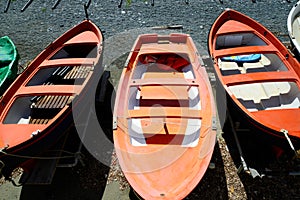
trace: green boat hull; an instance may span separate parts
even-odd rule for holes
[[[9,37],[5,36],[0,38],[0,97],[16,78],[18,73],[18,67],[19,55],[17,51],[16,47]]]

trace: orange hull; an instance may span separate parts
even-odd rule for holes
[[[299,141],[300,135],[300,111],[299,107],[300,93],[299,87],[300,66],[296,59],[292,56],[283,44],[268,30],[260,24],[252,19],[234,10],[227,9],[217,18],[210,30],[208,41],[208,46],[210,54],[214,62],[215,70],[220,81],[236,106],[251,119],[254,124],[271,134],[285,139],[284,132],[295,142]]]
[[[161,36],[156,34],[146,34],[138,37],[131,51],[121,77],[117,93],[114,111],[114,143],[117,155],[121,168],[130,184],[143,199],[181,199],[188,195],[199,182],[203,176],[210,162],[216,140],[216,133],[214,125],[215,119],[215,107],[209,80],[201,59],[190,36],[185,34],[174,34]]]
[[[63,133],[67,127],[60,127],[59,131],[55,128],[66,122],[65,119],[69,119],[72,108],[77,106],[78,102],[82,99],[90,84],[92,79],[100,75],[101,70],[102,46],[103,39],[101,31],[91,22],[86,20],[68,31],[52,43],[42,52],[36,57],[5,93],[0,101],[0,149],[7,153],[24,156],[36,156],[36,153],[41,153],[45,149],[55,142],[56,138],[62,137]],[[0,159],[4,162],[7,167],[16,167],[20,164],[14,160],[6,159],[4,154],[0,155]]]

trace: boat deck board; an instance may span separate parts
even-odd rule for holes
[[[62,109],[67,105],[68,105],[72,102],[73,96],[63,95],[47,95],[49,96],[44,96],[38,100],[39,101],[33,103],[31,107],[32,107],[31,113],[30,124],[47,124],[51,119],[53,115]]]
[[[201,120],[202,115],[202,111],[200,110],[193,110],[188,108],[180,107],[140,107],[139,109],[135,110],[128,110],[129,116],[129,118],[133,118],[156,117],[171,117],[190,118],[200,118]]]

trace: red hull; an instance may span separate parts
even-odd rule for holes
[[[265,133],[281,138],[285,140],[284,132],[288,133],[288,137],[293,140],[294,144],[299,148],[300,132],[300,101],[299,103],[300,95],[300,65],[283,44],[268,30],[263,26],[254,20],[234,10],[227,9],[217,18],[210,31],[208,41],[208,48],[211,56],[214,62],[214,67],[219,80],[227,92],[233,103],[249,121]]]
[[[11,170],[19,166],[31,157],[34,157],[42,153],[52,146],[57,141],[64,136],[68,128],[72,123],[72,109],[82,109],[86,102],[83,103],[84,96],[88,94],[90,85],[101,75],[102,69],[102,45],[103,39],[101,31],[90,20],[85,20],[65,33],[51,44],[35,58],[19,77],[15,81],[3,96],[0,102],[0,148],[4,153],[0,155],[0,159],[5,165],[4,171],[7,178],[10,174]]]

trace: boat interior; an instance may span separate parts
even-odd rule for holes
[[[228,57],[219,58],[218,61],[218,65],[223,76],[239,74],[255,73],[260,72],[284,71],[289,71],[285,65],[277,55],[272,53],[268,53],[270,54],[259,54],[260,58],[261,59],[255,60],[242,60],[244,61],[235,60],[234,58],[246,56],[251,56],[254,54],[247,54],[232,56],[232,60],[226,59],[227,60],[223,59]]]
[[[73,99],[73,92],[71,87],[66,87],[64,86],[82,85],[85,81],[90,73],[94,70],[94,66],[91,64],[72,64],[72,58],[95,58],[97,55],[97,47],[95,43],[87,44],[81,43],[79,44],[73,44],[67,45],[50,58],[46,66],[40,66],[40,68],[25,86],[21,88],[21,92],[23,88],[29,90],[33,88],[32,94],[18,94],[3,122],[5,124],[46,124],[52,120],[61,110],[70,105]],[[49,94],[39,94],[44,90],[44,86],[51,86]],[[58,63],[64,60],[66,61],[62,63],[68,63],[70,64],[49,64],[49,62],[54,61],[54,63]],[[57,90],[56,86],[60,87]],[[53,94],[50,93],[53,89]],[[67,88],[71,89],[70,92]]]
[[[5,119],[3,123],[6,124],[46,124],[58,114],[64,107],[70,105],[71,101],[72,103],[73,96],[65,95],[45,95],[41,96],[32,96],[20,97],[15,100]]]
[[[263,110],[288,109],[295,109],[300,107],[300,92],[299,88],[295,82],[281,81],[269,81],[267,82],[263,82],[228,86],[228,88],[231,92],[247,110],[251,112]],[[243,74],[265,72],[281,72],[288,71],[287,67],[275,53],[265,52],[262,53],[242,54],[231,56],[218,57],[218,64],[220,71],[223,76],[227,76],[239,74]],[[237,34],[229,34],[218,36],[216,43],[216,49],[223,49],[240,47],[251,46],[264,46],[267,44],[253,33],[239,33]]]
[[[95,58],[97,55],[97,44],[95,43],[81,43],[77,44],[72,44],[66,45],[53,56],[49,59],[52,60],[56,59],[73,58]]]
[[[131,111],[131,118],[128,119],[129,133],[131,137],[131,143],[135,146],[143,146],[149,144],[174,144],[193,147],[197,145],[200,132],[201,123],[201,119],[196,117],[201,109],[200,95],[197,85],[195,85],[195,73],[191,64],[186,55],[168,54],[148,54],[140,56],[137,64],[132,73],[132,79],[134,84],[131,84],[129,91],[128,109]],[[190,113],[192,109],[195,111],[194,116]],[[183,113],[188,113],[185,118]],[[188,82],[185,80],[193,80]]]
[[[216,45],[215,49],[217,50],[235,47],[244,46],[266,46],[267,44],[255,34],[250,32],[242,32],[244,33],[239,33],[229,34],[219,35],[216,40]]]
[[[287,68],[278,56],[274,53],[267,53],[261,52],[263,53],[247,53],[231,56],[226,56],[218,58],[218,65],[223,76],[238,74],[255,73],[259,72],[280,71],[287,71]],[[237,33],[233,34],[227,34],[218,36],[216,42],[216,49],[218,50],[231,48],[251,46],[266,46],[266,43],[256,35],[252,33]]]
[[[245,107],[249,112],[264,110],[287,109],[296,109],[300,108],[300,92],[299,88],[296,83],[292,82],[263,82],[259,83],[244,84],[231,86],[227,87],[232,93]]]

